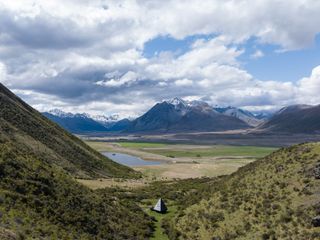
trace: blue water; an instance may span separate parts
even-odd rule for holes
[[[118,163],[128,166],[132,167],[139,166],[154,165],[158,165],[163,164],[162,162],[154,161],[146,161],[142,159],[141,158],[126,154],[120,153],[106,152],[102,152],[102,154],[106,156],[112,160]]]

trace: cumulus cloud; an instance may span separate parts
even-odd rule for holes
[[[121,86],[125,84],[129,84],[137,80],[137,73],[130,71],[128,71],[128,72],[121,76],[122,77],[117,76],[114,78],[106,80],[102,80],[95,83],[98,85],[109,87],[116,87]]]
[[[317,66],[312,70],[311,75],[300,80],[298,83],[299,102],[303,103],[314,104],[319,104],[320,102],[320,96],[319,92],[320,88],[320,66]]]
[[[177,86],[189,86],[193,85],[193,81],[185,78],[185,79],[176,80],[175,83]]]
[[[308,0],[297,0],[289,4],[276,0],[253,1],[245,0],[232,1],[206,0],[202,1],[192,0],[187,3],[182,0],[160,1],[161,0],[133,1],[128,0],[112,1],[94,0],[46,1],[22,0],[8,1],[0,0],[0,81],[5,83],[32,105],[41,110],[59,107],[73,112],[82,111],[140,114],[156,101],[177,96],[195,99],[205,99],[214,104],[242,106],[249,108],[264,108],[277,107],[297,102],[316,103],[320,101],[316,91],[319,87],[319,68],[315,68],[310,76],[295,82],[259,81],[243,68],[239,58],[246,50],[243,43],[252,38],[256,39],[256,44],[275,44],[282,52],[311,46],[315,37],[320,31],[320,2]],[[190,42],[187,50],[178,55],[169,51],[161,51],[155,56],[148,58],[144,56],[144,47],[147,42],[160,36],[182,39],[193,36],[194,40]],[[260,49],[250,56],[255,59],[265,55]]]
[[[15,1],[1,1],[1,28],[3,32],[3,38],[22,44],[37,48],[65,48],[84,44],[103,43],[113,47],[127,47],[131,46],[142,47],[145,42],[159,35],[169,35],[179,39],[196,34],[222,34],[230,37],[235,41],[240,41],[253,36],[257,37],[263,42],[277,44],[289,49],[302,47],[312,43],[315,35],[320,31],[318,23],[320,19],[318,12],[320,6],[320,2],[309,0],[297,0],[289,4],[285,2],[276,0],[263,0],[254,2],[247,0],[231,1],[207,0],[203,1],[191,0],[187,4],[182,0],[161,1],[157,0],[139,1],[64,1],[60,0],[48,1],[15,0]]]

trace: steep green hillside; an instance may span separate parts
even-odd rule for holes
[[[43,117],[0,85],[0,239],[147,239],[152,230],[152,221],[134,202],[129,200],[122,194],[110,190],[98,191],[93,191],[76,182],[74,176],[78,177],[113,176],[118,177],[123,176],[136,177],[137,175],[134,171],[113,162],[93,150],[77,139]]]
[[[105,157],[85,144],[79,139],[65,131],[61,128],[44,117],[25,103],[2,85],[0,83],[0,124],[3,134],[7,136],[12,142],[18,146],[23,146],[27,148],[40,158],[49,163],[58,165],[73,175],[73,176],[86,178],[95,177],[136,177],[139,175],[129,168],[118,164]]]
[[[103,193],[90,190],[73,180],[61,167],[51,164],[40,158],[26,147],[17,145],[13,142],[8,141],[1,133],[0,143],[0,227],[11,231],[19,237],[27,237],[51,239],[142,239],[149,235],[151,231],[151,220],[134,203],[125,199],[121,195],[105,190]]]
[[[178,191],[176,197],[182,205],[175,219],[165,224],[166,229],[172,239],[219,239],[223,240],[230,239],[320,239],[320,228],[311,226],[312,218],[320,214],[320,179],[316,172],[320,172],[320,143],[310,143],[296,146],[280,150],[262,159],[245,166],[233,174],[205,184],[199,185],[194,189],[179,195]],[[183,202],[189,198],[193,199],[189,207]],[[198,198],[203,198],[202,202]]]

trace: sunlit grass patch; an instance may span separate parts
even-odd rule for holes
[[[244,146],[235,146],[217,145],[215,146],[209,146],[206,148],[193,148],[195,149],[190,148],[186,149],[180,148],[174,149],[170,148],[166,149],[162,148],[163,149],[145,149],[145,151],[165,156],[178,157],[192,157],[196,158],[205,157],[209,157],[232,156],[238,156],[259,157],[263,157],[267,155],[276,150],[276,148],[268,147]]]
[[[169,145],[170,144],[164,143],[147,142],[117,142],[120,146],[130,148],[150,148],[165,147]]]
[[[167,204],[168,209],[167,213],[164,214],[155,212],[150,209],[157,201],[157,199],[149,199],[145,201],[142,207],[149,216],[153,217],[155,221],[154,222],[155,229],[153,235],[154,236],[149,239],[160,240],[169,240],[164,228],[162,227],[164,223],[164,221],[170,221],[174,216],[177,210],[177,206],[171,201],[166,201],[166,206]]]

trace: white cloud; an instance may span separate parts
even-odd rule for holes
[[[175,81],[175,85],[180,86],[191,86],[193,83],[193,81],[185,78],[184,79],[180,79]]]
[[[98,85],[109,87],[118,87],[124,84],[128,84],[129,83],[137,80],[138,78],[138,77],[137,73],[130,71],[129,71],[122,76],[115,79],[102,80],[95,83]]]
[[[185,54],[178,59],[186,64],[190,67],[201,67],[210,63],[214,62],[218,64],[222,64],[237,65],[238,63],[236,58],[244,52],[239,50],[235,47],[227,47],[224,41],[220,41],[222,37],[218,37],[208,41],[202,40],[204,39],[199,39],[193,43],[191,51]]]
[[[204,98],[215,104],[228,104],[255,108],[260,107],[280,106],[297,102],[316,103],[320,101],[317,93],[319,89],[319,69],[315,68],[310,76],[295,83],[291,82],[261,81],[253,78],[250,73],[244,70],[238,58],[245,50],[238,46],[251,38],[258,39],[256,44],[263,43],[276,44],[282,51],[309,47],[320,30],[320,1],[304,0],[295,0],[289,4],[283,1],[271,0],[249,1],[190,0],[187,4],[182,0],[161,1],[157,0],[140,1],[122,0],[118,1],[86,0],[55,1],[23,0],[8,1],[0,0],[0,63],[0,81],[5,82],[31,104],[42,110],[47,106],[60,107],[68,110],[105,111],[106,108],[116,112],[116,108],[123,113],[140,112],[160,99],[177,96],[197,99]],[[187,50],[179,55],[169,52],[161,52],[153,58],[146,58],[143,53],[144,44],[150,40],[159,36],[169,36],[177,39],[181,39],[198,34]],[[265,54],[258,49],[251,57],[258,58]]]
[[[93,43],[107,47],[122,49],[133,47],[142,48],[146,41],[160,35],[170,35],[179,39],[196,34],[221,34],[227,36],[234,41],[242,41],[253,36],[258,37],[262,42],[280,45],[286,49],[300,48],[312,44],[315,36],[320,30],[319,22],[320,18],[319,14],[320,2],[311,0],[296,0],[288,5],[285,1],[271,0],[250,1],[246,0],[231,1],[207,0],[202,1],[192,0],[187,2],[180,0],[162,1],[158,0],[138,1],[123,0],[119,1],[64,1],[60,0],[52,1],[39,1],[23,0],[7,1],[1,0],[2,26],[9,37],[21,44],[30,45],[34,47],[45,47],[49,48],[62,47],[71,47],[80,44],[84,45]]]
[[[310,76],[302,79],[298,82],[298,90],[299,96],[298,101],[301,103],[316,104],[320,104],[320,66],[316,66],[312,71]]]

